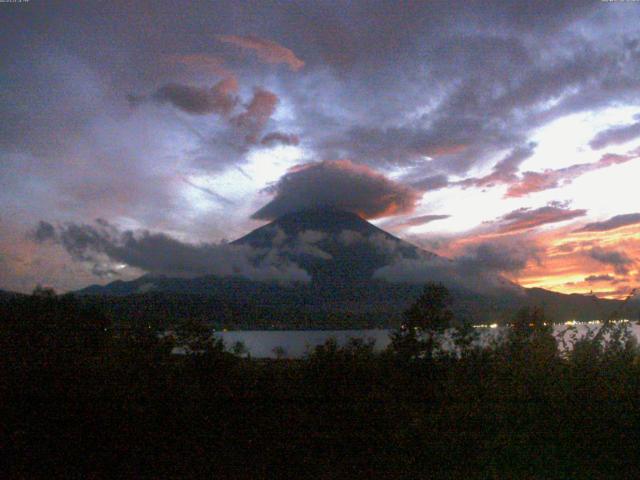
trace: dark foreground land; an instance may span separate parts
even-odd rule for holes
[[[640,439],[640,350],[621,325],[613,327],[609,337],[579,340],[569,353],[562,355],[538,311],[520,311],[514,318],[509,336],[482,350],[467,345],[472,331],[460,328],[459,355],[439,353],[436,344],[418,339],[411,331],[435,332],[452,319],[439,308],[429,309],[429,304],[408,312],[405,333],[399,333],[388,353],[374,354],[370,344],[355,342],[341,349],[330,341],[303,360],[258,361],[227,353],[201,325],[185,323],[178,327],[179,342],[201,353],[188,356],[170,355],[174,340],[160,339],[145,325],[139,328],[122,321],[116,330],[98,310],[91,310],[69,297],[57,297],[42,293],[2,301],[0,315],[0,378],[1,414],[0,443],[3,478],[231,478],[235,479],[286,478],[640,478],[637,449]]]

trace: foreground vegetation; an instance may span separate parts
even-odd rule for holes
[[[466,478],[640,478],[640,469],[634,451],[640,439],[640,350],[624,324],[611,325],[607,334],[577,340],[570,350],[559,350],[540,309],[517,311],[505,338],[483,348],[474,346],[474,330],[457,324],[450,311],[446,288],[432,284],[408,311],[387,352],[374,353],[372,344],[354,340],[343,348],[330,341],[301,360],[255,360],[228,353],[201,323],[185,322],[177,327],[178,339],[161,338],[146,326],[120,322],[116,328],[98,311],[87,308],[71,297],[58,297],[45,291],[4,301],[0,313],[0,392],[3,407],[0,446],[5,463],[1,470],[12,478]],[[443,351],[435,340],[437,333],[453,325],[457,330],[455,351]],[[186,356],[170,355],[176,341],[200,353]]]

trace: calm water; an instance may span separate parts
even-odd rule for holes
[[[233,331],[219,332],[215,333],[222,338],[229,349],[238,341],[242,342],[252,357],[259,358],[276,358],[275,348],[282,348],[286,357],[291,358],[299,358],[316,346],[322,344],[330,338],[335,338],[339,345],[344,345],[350,338],[371,339],[375,340],[375,350],[380,351],[386,348],[390,342],[390,334],[392,330],[376,329],[368,330],[319,330],[301,331],[297,330],[285,331]],[[600,327],[599,323],[589,324],[560,324],[554,326],[554,335],[560,340],[568,328],[574,327],[578,338],[582,337],[589,331],[596,332]],[[481,328],[477,330],[480,335],[480,343],[485,345],[488,340],[504,333],[501,328]],[[640,326],[630,322],[628,326],[638,340],[640,340]],[[565,340],[570,341],[573,334],[570,330],[564,336]]]

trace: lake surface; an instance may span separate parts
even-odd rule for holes
[[[345,345],[350,338],[356,338],[365,340],[372,339],[376,342],[374,348],[377,352],[384,350],[390,343],[390,333],[394,330],[384,329],[368,329],[364,330],[325,330],[235,331],[216,332],[216,335],[223,339],[227,348],[231,348],[236,342],[242,342],[251,356],[255,358],[276,358],[276,349],[281,348],[286,358],[298,358],[302,357],[316,346],[324,343],[331,338],[335,338],[339,345]],[[554,326],[554,334],[559,341],[563,338],[570,344],[571,339],[584,337],[589,331],[595,332],[602,326],[598,321],[587,324],[581,323],[558,324]],[[479,344],[486,344],[490,339],[495,338],[505,333],[504,328],[477,328],[480,335]],[[627,322],[628,327],[635,337],[640,341],[640,327],[633,322]]]
[[[390,334],[393,330],[377,329],[367,329],[365,330],[318,330],[240,331],[215,332],[218,336],[222,338],[228,348],[232,347],[234,343],[239,341],[243,343],[252,357],[263,358],[277,358],[274,349],[281,347],[284,351],[284,356],[290,358],[300,358],[316,346],[324,343],[331,338],[335,338],[339,345],[345,345],[351,337],[366,340],[371,339],[375,341],[375,351],[383,351],[390,344]]]

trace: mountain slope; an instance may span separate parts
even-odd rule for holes
[[[421,293],[422,283],[391,283],[374,277],[375,271],[400,259],[448,261],[381,230],[355,214],[330,208],[291,212],[231,243],[255,252],[254,262],[276,260],[293,262],[309,274],[310,282],[254,281],[248,278],[206,276],[195,278],[172,278],[163,276],[145,275],[131,282],[117,281],[105,286],[90,286],[77,293],[100,297],[108,309],[123,315],[159,315],[174,319],[192,316],[242,328],[285,327],[337,327],[385,326],[397,324],[403,311]],[[497,282],[496,288],[478,290],[473,284],[482,284],[483,280],[471,278],[462,283],[453,281],[447,284],[454,299],[454,310],[458,318],[481,323],[499,322],[509,318],[519,308],[526,305],[543,305],[553,320],[563,321],[570,319],[589,320],[603,317],[621,304],[614,301],[594,301],[589,297],[578,295],[564,295],[539,289],[515,288],[507,282]]]
[[[406,258],[434,258],[435,254],[421,250],[410,244],[369,223],[356,214],[331,208],[322,208],[287,214],[268,224],[231,243],[238,245],[246,245],[256,248],[272,249],[277,248],[287,257],[309,273],[315,288],[340,290],[353,288],[357,285],[371,280],[375,271],[391,262],[394,256],[402,256]]]

